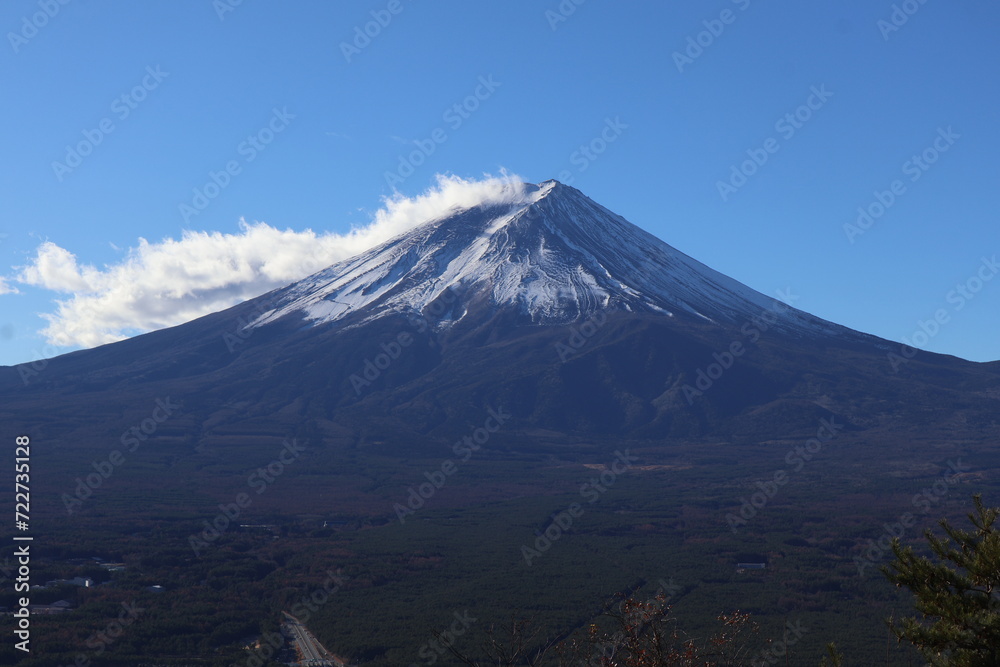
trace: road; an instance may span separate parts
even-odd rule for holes
[[[315,637],[298,619],[287,612],[283,612],[286,620],[285,625],[291,632],[296,650],[300,658],[298,665],[312,667],[346,667],[345,663],[339,660],[323,647]]]

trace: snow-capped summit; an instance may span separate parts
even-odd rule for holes
[[[766,313],[780,316],[778,327],[794,333],[842,333],[847,330],[782,304],[701,264],[566,185],[553,180],[536,184],[511,184],[499,195],[465,208],[453,208],[402,235],[271,294],[274,308],[252,323],[257,327],[295,313],[317,324],[335,322],[350,315],[352,326],[393,313],[419,313],[447,291],[463,295],[462,304],[479,303],[493,308],[513,307],[536,324],[563,324],[599,311],[647,312],[673,316],[681,312],[719,324],[739,325]],[[437,325],[447,327],[466,315],[460,307]]]

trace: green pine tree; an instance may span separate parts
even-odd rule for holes
[[[944,518],[939,522],[947,535],[943,539],[935,536],[931,530],[924,532],[936,560],[917,555],[911,547],[902,547],[898,539],[893,542],[894,561],[881,569],[897,587],[906,586],[915,595],[915,606],[922,616],[904,618],[900,626],[888,621],[897,637],[911,641],[933,666],[972,667],[1000,665],[1000,532],[994,527],[1000,508],[985,508],[979,494],[974,499],[975,512],[968,515],[975,531],[955,529]]]
[[[826,647],[828,655],[823,657],[820,664],[820,667],[843,667],[843,655],[838,652],[835,643],[831,642]],[[826,661],[829,657],[830,662]]]

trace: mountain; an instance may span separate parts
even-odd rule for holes
[[[29,367],[0,369],[0,396],[16,421],[50,413],[55,400],[71,415],[75,408],[91,415],[113,406],[145,405],[156,396],[185,394],[198,408],[202,439],[249,414],[276,422],[308,415],[336,421],[350,432],[386,431],[441,437],[489,405],[507,405],[522,428],[580,436],[765,438],[809,429],[821,415],[833,413],[860,430],[935,428],[954,423],[995,424],[997,367],[926,353],[909,360],[898,356],[899,345],[827,322],[757,292],[701,264],[567,186],[551,180],[538,185],[512,184],[485,201],[443,212],[398,237],[289,286],[193,322],[44,362],[40,373]]]
[[[872,574],[887,557],[886,536],[914,538],[938,516],[963,514],[970,492],[996,489],[1000,415],[1000,363],[982,364],[913,350],[819,319],[713,271],[566,186],[552,182],[513,185],[433,215],[404,234],[289,286],[186,324],[20,367],[0,368],[0,418],[8,443],[25,434],[31,441],[32,528],[45,536],[31,547],[38,562],[62,572],[95,556],[128,566],[117,592],[127,597],[157,583],[167,591],[139,599],[152,619],[185,618],[183,641],[205,654],[273,624],[287,608],[309,610],[309,626],[326,646],[365,665],[411,664],[440,622],[465,609],[485,628],[508,621],[511,608],[536,611],[553,637],[590,626],[597,606],[622,591],[664,592],[693,636],[708,636],[720,611],[749,610],[777,638],[790,618],[816,629],[794,647],[798,662],[814,664],[831,638],[865,665],[881,661],[882,619],[901,609],[898,594]],[[766,570],[740,572],[742,562],[767,563]],[[92,626],[106,623],[106,604]]]

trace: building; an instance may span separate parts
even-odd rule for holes
[[[762,570],[766,569],[766,562],[740,562],[742,563],[737,563],[736,568],[737,573],[741,573],[747,570]]]

